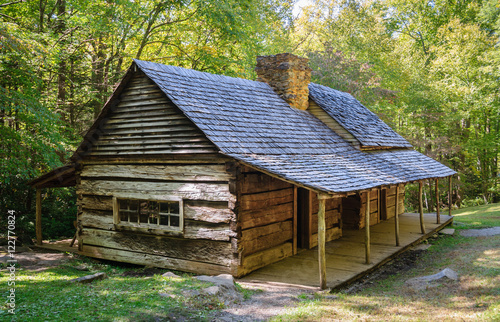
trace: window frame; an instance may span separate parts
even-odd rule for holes
[[[134,231],[155,234],[163,234],[177,236],[182,236],[184,232],[184,222],[183,199],[178,197],[169,196],[168,198],[141,197],[123,196],[113,196],[113,221],[115,230]],[[120,218],[120,214],[119,201],[122,200],[152,201],[160,203],[175,202],[179,204],[179,227],[158,224],[158,223],[150,224],[152,223],[142,223],[122,222]]]

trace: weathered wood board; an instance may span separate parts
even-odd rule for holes
[[[294,187],[290,184],[241,165],[236,185],[238,210],[238,228],[240,232],[238,247],[241,257],[238,269],[238,275],[246,274],[253,270],[271,263],[277,260],[293,254],[293,242],[296,237],[293,230],[294,225],[295,203]]]
[[[152,266],[202,274],[206,274],[210,275],[217,274],[232,274],[233,272],[230,267],[212,264],[173,258],[139,252],[113,249],[105,247],[93,246],[83,244],[83,250],[79,254],[91,257],[117,261],[141,265],[147,264]]]
[[[78,216],[79,234],[79,243],[84,246],[81,253],[97,257],[134,263],[154,265],[182,270],[200,272],[197,267],[207,273],[235,271],[237,264],[237,246],[234,241],[237,236],[236,214],[228,205],[235,202],[235,197],[229,190],[229,181],[234,179],[233,174],[226,172],[226,163],[177,163],[161,164],[136,163],[132,160],[128,163],[96,163],[84,164],[79,174],[77,191],[79,212]],[[169,198],[183,198],[184,227],[180,233],[172,234],[165,230],[164,235],[160,229],[147,231],[116,226],[113,219],[113,197],[158,200],[169,200]],[[149,261],[137,262],[133,254],[140,254]]]
[[[139,252],[154,255],[158,255],[173,258],[209,263],[226,266],[230,266],[232,258],[231,244],[226,242],[203,240],[197,240],[182,238],[169,238],[157,236],[151,236],[140,234],[131,234],[126,232],[112,231],[107,231],[95,229],[85,229],[82,233],[82,237],[84,241],[84,245],[105,247],[120,250]]]
[[[355,147],[359,148],[360,144],[358,140],[348,131],[334,119],[329,115],[319,106],[312,100],[310,98],[309,102],[309,106],[307,110],[314,115],[324,123],[331,129],[340,136]]]
[[[151,164],[145,165],[139,164],[102,164],[100,165],[89,165],[84,167],[81,172],[81,178],[87,180],[90,178],[116,178],[139,179],[144,181],[148,179],[156,181],[162,180],[169,181],[216,182],[227,182],[233,177],[225,171],[225,164],[205,164],[161,165]]]
[[[293,246],[291,242],[282,244],[248,256],[243,257],[242,261],[242,265],[238,267],[238,276],[243,276],[255,270],[279,261],[294,254],[292,250]]]
[[[187,154],[191,155],[214,154],[218,153],[218,148],[206,138],[203,134],[163,92],[160,88],[145,76],[141,71],[137,71],[123,89],[118,98],[118,103],[109,110],[99,129],[99,138],[91,145],[91,149],[87,152],[86,156],[105,158],[121,156],[136,156],[141,155],[147,158],[154,155],[175,154]]]

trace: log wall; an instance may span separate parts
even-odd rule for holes
[[[238,248],[240,255],[240,265],[238,269],[238,276],[243,276],[257,269],[292,255],[294,247],[294,231],[294,225],[295,203],[294,192],[296,188],[293,185],[243,166],[238,169],[238,178],[236,182],[238,218]]]
[[[382,190],[381,197],[381,203],[382,207],[381,216],[381,220],[386,220],[391,218],[395,216],[395,212],[396,186],[391,188]],[[405,210],[404,203],[405,193],[405,189],[403,185],[401,185],[399,191],[399,200],[398,213],[403,214]]]
[[[382,220],[386,220],[394,217],[396,207],[395,206],[395,199],[396,187],[391,187],[391,188],[372,190],[372,191],[343,198],[342,205],[343,209],[342,216],[343,227],[347,229],[361,229],[365,227],[365,213],[367,197],[367,194],[370,193],[370,225],[374,225],[378,223]],[[399,207],[399,214],[404,213],[404,186],[400,186]]]
[[[187,164],[177,163],[155,164],[84,164],[78,175],[77,193],[78,197],[78,218],[80,253],[89,256],[139,264],[144,264],[205,274],[235,273],[238,262],[236,242],[236,216],[233,210],[236,198],[229,190],[229,181],[233,179],[232,175],[226,171],[227,167],[225,162],[206,164]],[[153,199],[175,196],[183,198],[184,230],[181,236],[160,235],[144,232],[122,231],[115,229],[113,222],[113,197]]]
[[[99,120],[99,136],[85,155],[92,158],[129,157],[133,156],[148,157],[155,155],[178,155],[183,154],[203,156],[217,154],[218,150],[216,146],[208,140],[205,136],[160,89],[160,88],[141,71],[136,71],[120,94],[112,109],[103,117]]]
[[[342,236],[341,221],[341,198],[332,198],[325,201],[325,207],[326,239],[325,237],[326,242],[336,239],[340,238]],[[312,193],[312,199],[311,197],[312,206],[311,233],[309,243],[309,248],[317,246],[318,242],[318,219],[319,201],[316,193]]]
[[[377,190],[373,190],[369,192],[362,193],[360,197],[361,201],[360,214],[359,218],[360,218],[359,228],[364,228],[365,226],[366,206],[368,194],[370,194],[370,226],[372,226],[379,223],[380,221],[381,207],[381,203],[380,192],[377,188]]]

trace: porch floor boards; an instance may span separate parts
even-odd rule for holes
[[[326,243],[327,287],[336,288],[346,285],[366,275],[404,251],[426,239],[452,222],[453,217],[446,215],[441,215],[441,224],[436,224],[436,214],[430,213],[424,215],[426,234],[421,234],[419,214],[409,213],[399,216],[400,222],[400,246],[396,246],[395,237],[395,228],[394,217],[370,227],[371,239],[371,264],[365,264],[365,230],[343,230],[343,236],[339,239],[331,241]],[[317,288],[319,284],[318,252],[316,247],[309,250],[302,249],[295,255],[260,269],[240,279],[239,283],[279,284],[307,288]]]

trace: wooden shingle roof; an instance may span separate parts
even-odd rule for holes
[[[135,64],[143,71],[220,150],[224,154],[288,181],[320,191],[331,193],[354,191],[385,185],[402,183],[428,178],[446,177],[456,172],[436,161],[413,150],[407,149],[412,146],[364,107],[365,118],[351,121],[350,125],[344,122],[346,129],[355,128],[357,123],[362,125],[357,137],[364,146],[392,146],[406,149],[365,152],[357,150],[309,112],[292,108],[265,83],[189,70],[183,68],[136,60]],[[327,89],[314,84],[312,96],[322,108],[328,108],[326,101],[333,99]],[[353,99],[343,101],[342,105],[348,107],[352,103],[356,111],[361,111],[362,104]],[[376,125],[380,135],[376,136],[364,127],[364,120]]]
[[[411,148],[411,144],[387,125],[374,113],[369,110],[351,95],[322,85],[311,83],[309,86],[309,95],[320,107],[339,123],[357,139],[363,147],[388,147]]]

